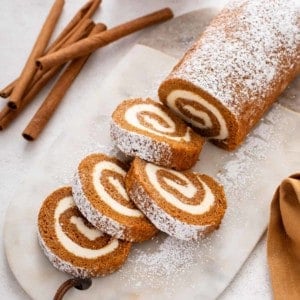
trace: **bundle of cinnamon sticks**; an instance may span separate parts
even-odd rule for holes
[[[33,101],[36,96],[52,78],[61,72],[60,76],[53,86],[50,92],[21,135],[29,141],[35,140],[40,134],[59,105],[68,89],[88,59],[90,54],[99,48],[109,44],[127,35],[157,23],[165,21],[173,17],[172,11],[168,8],[163,9],[120,25],[108,30],[105,25],[101,23],[95,24],[91,18],[100,5],[101,0],[90,0],[80,9],[62,31],[51,45],[48,45],[57,22],[63,10],[64,0],[55,0],[28,58],[19,77],[0,91],[1,98],[8,98],[7,106],[0,112],[0,130],[4,129]]]

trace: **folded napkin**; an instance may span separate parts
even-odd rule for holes
[[[283,181],[276,191],[271,206],[270,220],[268,229],[267,248],[268,261],[274,297],[276,300],[285,299],[294,300],[300,300],[300,173],[291,176]]]

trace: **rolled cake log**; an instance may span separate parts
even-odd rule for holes
[[[179,172],[152,164],[142,160],[139,158],[135,158],[126,177],[126,189],[130,197],[158,229],[174,237],[184,240],[198,240],[219,227],[227,206],[224,192],[222,186],[209,176],[189,171]]]
[[[55,191],[45,199],[40,209],[38,217],[38,236],[39,242],[45,254],[52,264],[59,270],[80,278],[84,278],[95,277],[105,275],[117,270],[125,261],[129,253],[131,247],[131,243],[123,241],[113,238],[98,230],[88,223],[76,207],[72,197],[72,192],[71,187],[64,187]]]
[[[300,27],[299,8],[294,0],[236,0],[230,2],[211,23],[198,40],[186,53],[159,88],[159,99],[186,121],[194,126],[200,134],[207,137],[216,144],[228,150],[232,150],[242,143],[246,136],[280,94],[300,71],[300,42],[299,35]]]
[[[73,180],[72,188],[74,200],[78,208],[90,223],[100,230],[108,234],[117,238],[133,242],[139,242],[147,240],[153,237],[158,232],[155,227],[135,205],[129,198],[124,185],[125,176],[128,170],[127,166],[117,159],[103,154],[92,154],[86,157],[80,162]]]
[[[153,100],[149,99],[133,99],[123,101],[116,109],[113,113],[110,132],[112,139],[121,151],[130,156],[137,156],[150,162],[167,167],[179,170],[183,170],[191,168],[197,161],[203,145],[204,139],[199,136],[169,109],[160,103]]]

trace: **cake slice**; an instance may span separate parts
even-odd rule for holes
[[[131,247],[131,243],[119,240],[111,237],[93,227],[82,215],[76,207],[73,200],[71,187],[64,187],[55,191],[46,198],[41,207],[38,216],[38,238],[40,245],[50,262],[59,270],[67,273],[79,278],[86,278],[102,276],[113,272],[120,268],[127,258]]]
[[[224,215],[227,206],[224,191],[221,185],[209,176],[189,171],[179,172],[152,164],[137,158],[135,158],[126,177],[126,188],[130,197],[139,208],[151,221],[157,228],[173,237],[184,240],[197,240],[218,228]]]
[[[108,156],[104,154],[91,154],[81,161],[77,169],[72,185],[74,201],[83,215],[98,229],[108,234],[117,238],[133,242],[139,242],[147,240],[153,237],[158,232],[155,227],[135,205],[129,198],[124,186],[124,180],[128,169],[126,165],[116,158]]]
[[[197,161],[203,145],[204,140],[199,136],[178,117],[165,106],[148,98],[149,99],[133,99],[122,102],[113,113],[111,127],[111,137],[120,150],[126,154],[132,156],[136,156],[153,163],[178,170],[185,170],[191,168]]]

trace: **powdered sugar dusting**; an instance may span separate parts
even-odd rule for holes
[[[248,190],[247,187],[248,182],[255,182],[255,178],[258,178],[263,171],[259,166],[258,161],[264,161],[269,157],[271,152],[275,150],[279,146],[278,144],[283,142],[280,138],[280,127],[282,128],[286,126],[286,121],[284,118],[284,112],[279,105],[275,105],[273,108],[253,131],[250,137],[248,137],[242,147],[239,148],[236,152],[231,154],[232,159],[229,159],[225,164],[222,171],[217,176],[218,180],[223,184],[227,195],[231,195],[229,196],[234,199],[242,188],[246,194],[254,192]],[[239,189],[236,188],[238,185]]]
[[[188,247],[195,247],[196,243],[190,242],[184,242],[170,237],[166,237],[164,241],[157,245],[158,247],[157,252],[151,253],[144,252],[137,249],[138,256],[136,261],[137,265],[140,264],[144,264],[147,268],[149,272],[155,272],[159,276],[168,276],[175,273],[176,271],[183,270],[187,267],[191,265],[192,261],[192,250]],[[161,266],[161,261],[169,262]],[[172,251],[169,250],[172,249]]]
[[[179,285],[178,281],[185,274],[189,274],[190,270],[199,259],[203,244],[193,241],[183,241],[161,234],[151,241],[155,246],[155,251],[148,247],[144,249],[136,248],[133,249],[128,262],[134,268],[126,269],[122,269],[119,271],[125,285],[128,285],[132,287],[145,289],[154,287],[157,289],[163,288],[163,293],[167,292],[168,295],[164,294],[162,296],[166,297],[174,295],[174,288]]]
[[[110,134],[113,141],[115,142],[119,149],[127,155],[133,156],[137,156],[147,161],[149,161],[166,166],[170,165],[172,152],[171,148],[168,144],[164,142],[156,141],[148,136],[126,130],[113,121],[111,123]]]
[[[206,91],[217,99],[234,114],[249,122],[258,111],[267,104],[263,101],[272,94],[274,87],[282,90],[285,86],[280,87],[285,81],[286,76],[294,69],[299,68],[300,55],[299,50],[300,41],[299,28],[299,10],[295,0],[272,0],[268,1],[262,0],[233,0],[215,19],[185,56],[183,61],[177,65],[168,79],[183,79]],[[250,108],[246,103],[251,103]]]

